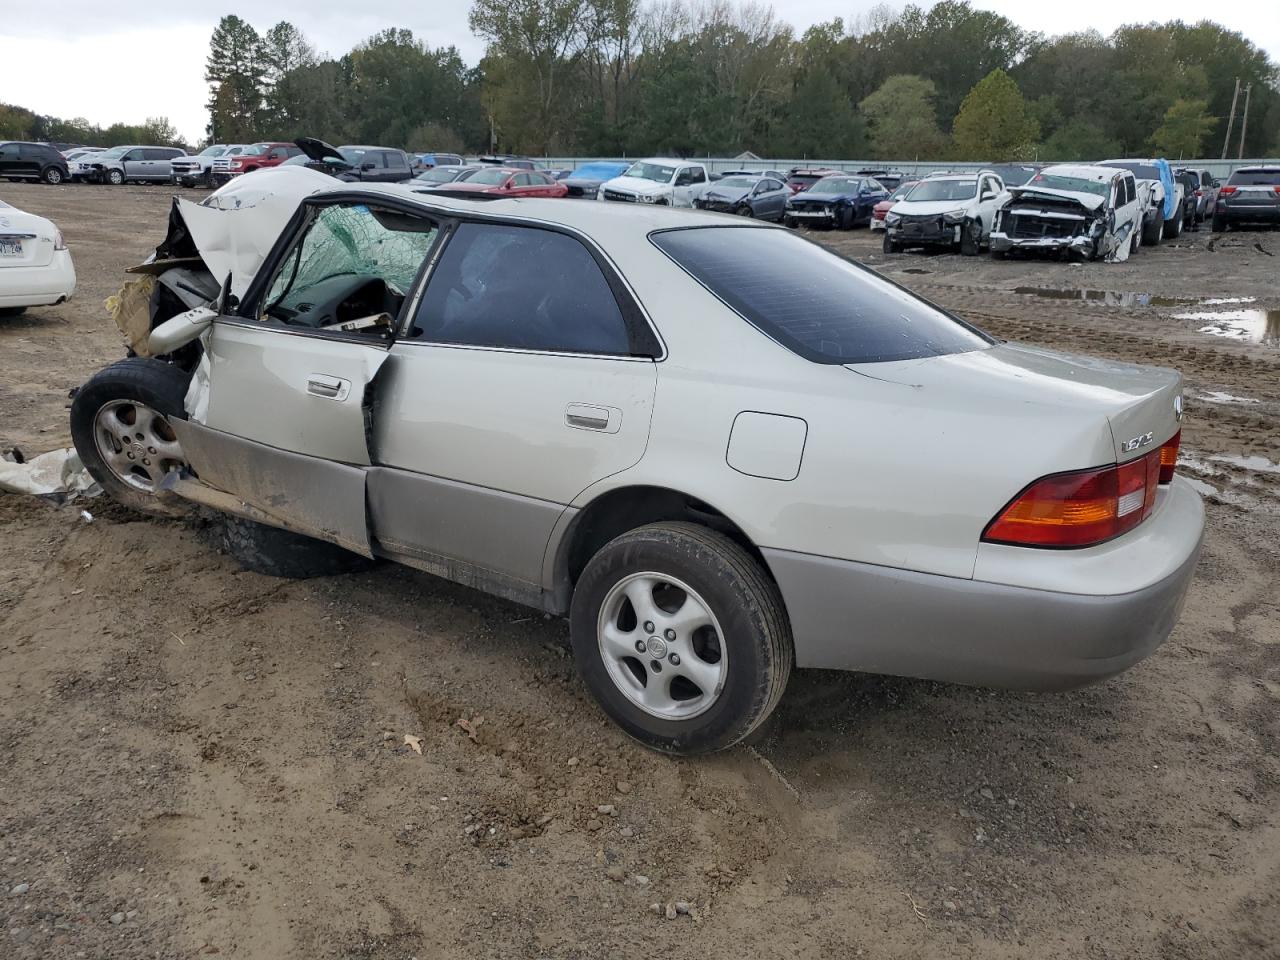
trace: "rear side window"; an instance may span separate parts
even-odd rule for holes
[[[1238,170],[1231,174],[1227,184],[1234,185],[1280,185],[1280,167],[1264,170]]]
[[[409,337],[440,343],[624,356],[633,353],[628,325],[606,277],[590,252],[577,239],[554,231],[509,225],[466,223],[460,224],[434,268]]]
[[[985,348],[994,341],[865,268],[860,267],[788,232],[778,229],[702,227],[653,233],[654,244],[737,313],[780,344],[812,362],[834,364],[884,362],[950,354]]]

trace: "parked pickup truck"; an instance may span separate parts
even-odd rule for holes
[[[214,163],[220,158],[230,158],[243,152],[247,145],[233,145],[213,144],[196,154],[175,158],[171,163],[172,182],[176,185],[191,187],[199,185],[210,187],[214,184]]]
[[[303,151],[295,143],[273,142],[262,142],[245,147],[238,155],[219,157],[214,160],[213,171],[214,182],[218,185],[224,184],[235,176],[256,170],[279,166],[291,157],[302,155]]]
[[[664,158],[642,159],[632,164],[622,176],[606,181],[601,187],[601,197],[607,201],[634,202],[692,208],[694,200],[702,195],[710,179],[705,166],[700,163]]]
[[[1149,203],[1144,209],[1142,225],[1142,244],[1155,245],[1164,238],[1180,236],[1183,225],[1183,186],[1174,175],[1167,160],[1157,159],[1117,159],[1102,161],[1099,165],[1129,170],[1134,176],[1139,185],[1146,183],[1149,188]]]

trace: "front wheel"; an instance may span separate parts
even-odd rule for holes
[[[895,254],[899,252],[901,248],[897,242],[892,239],[888,230],[886,229],[882,242],[882,251],[886,254]]]
[[[1158,217],[1152,220],[1144,222],[1142,230],[1142,244],[1150,246],[1156,245],[1163,239],[1164,231],[1164,221]]]
[[[794,659],[791,632],[776,585],[742,546],[720,533],[695,524],[674,521],[637,528],[611,541],[591,559],[576,586],[571,607],[571,638],[578,669],[603,710],[629,735],[655,750],[684,756],[725,749],[744,739],[773,712],[784,691]]]
[[[113,499],[137,511],[156,516],[180,516],[188,511],[181,505],[159,499],[157,488],[167,472],[184,468],[187,462],[170,421],[185,418],[184,400],[190,375],[171,364],[151,359],[135,357],[122,360],[99,371],[79,389],[71,406],[70,423],[72,439],[80,458],[93,477]]]
[[[1183,223],[1181,214],[1164,223],[1164,235],[1171,239],[1179,237],[1182,231]]]
[[[735,214],[741,216],[749,218],[754,215],[750,206],[746,204],[740,204],[734,211]]]
[[[115,169],[107,171],[105,178],[105,182],[110,185],[117,186],[125,184],[125,179],[123,171]]]
[[[981,247],[982,225],[979,220],[968,220],[962,228],[960,243],[960,253],[965,256],[978,256]]]

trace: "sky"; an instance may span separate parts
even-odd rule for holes
[[[104,126],[113,122],[141,123],[149,117],[167,116],[187,141],[197,143],[204,134],[208,93],[203,74],[209,38],[222,11],[207,14],[203,5],[166,4],[148,8],[139,25],[130,25],[115,6],[96,0],[60,0],[55,18],[40,4],[0,0],[5,9],[0,21],[0,100],[63,118],[82,117]],[[430,46],[456,46],[468,63],[478,62],[484,47],[467,29],[468,3],[370,5],[388,9],[402,7],[394,15],[353,13],[350,0],[260,0],[248,10],[235,10],[262,32],[281,19],[297,25],[321,52],[340,56],[361,40],[387,27],[407,27]],[[1105,35],[1126,22],[1181,19],[1192,22],[1205,18],[1205,4],[1191,0],[1165,0],[1157,6],[1137,8],[1110,0],[1075,0],[1069,3],[1028,3],[1015,0],[974,0],[973,6],[1002,13],[1025,28],[1052,35],[1094,27]],[[1275,0],[1237,0],[1213,11],[1212,19],[1243,34],[1280,62],[1280,16],[1276,16]],[[774,12],[800,30],[838,16],[849,22],[876,5],[880,0],[773,0]]]

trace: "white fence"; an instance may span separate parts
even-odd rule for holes
[[[712,173],[736,169],[759,170],[771,169],[785,171],[795,167],[806,167],[847,171],[870,169],[901,172],[905,174],[922,175],[937,171],[957,171],[978,170],[990,164],[967,162],[939,162],[868,160],[780,159],[741,160],[730,158],[691,157],[687,159],[704,163]],[[1238,167],[1262,164],[1280,165],[1280,159],[1195,159],[1170,161],[1174,166],[1209,171],[1214,177],[1225,178]],[[623,162],[640,158],[614,157],[546,157],[539,160],[547,169],[574,168],[594,160]],[[1042,158],[1033,162],[1042,164],[1052,162]]]

